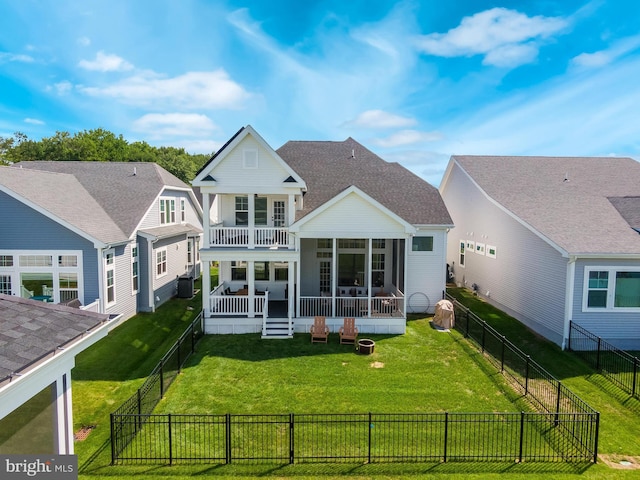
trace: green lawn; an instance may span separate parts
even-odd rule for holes
[[[371,335],[377,344],[373,356],[356,355],[351,347],[338,345],[337,336],[331,336],[329,344],[310,344],[308,335],[298,333],[293,340],[261,340],[258,335],[208,336],[201,341],[197,351],[158,407],[159,412],[186,413],[271,413],[362,412],[519,411],[525,407],[505,385],[501,377],[456,332],[444,333],[433,330],[426,318],[409,320],[406,335],[396,336]],[[98,425],[86,441],[76,443],[82,479],[117,478],[190,478],[195,475],[219,478],[332,478],[340,475],[355,478],[541,478],[640,478],[640,470],[624,471],[610,468],[602,462],[578,472],[563,464],[521,464],[467,463],[463,464],[303,465],[284,466],[264,465],[122,466],[110,467],[108,415],[137,388],[159,359],[190,322],[199,307],[198,301],[173,300],[154,314],[134,317],[80,357],[73,372],[75,425]],[[536,360],[602,413],[599,453],[618,458],[640,456],[640,419],[636,400],[630,401],[573,356],[542,340],[478,299],[457,291],[464,302],[475,302],[473,309],[519,345]],[[190,311],[185,308],[195,302],[196,310]]]

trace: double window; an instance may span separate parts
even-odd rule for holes
[[[160,224],[169,224],[176,223],[176,214],[175,199],[171,198],[160,198]]]
[[[138,249],[137,245],[133,246],[131,251],[132,271],[132,290],[135,295],[139,290],[139,260]]]
[[[587,310],[592,309],[640,309],[640,268],[636,269],[624,269],[595,267],[585,269],[585,292],[583,304],[583,308]]]
[[[165,247],[156,250],[156,278],[162,277],[167,274],[167,248]]]

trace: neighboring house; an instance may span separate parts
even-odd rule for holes
[[[396,163],[388,163],[350,138],[342,142],[289,142],[275,151],[249,125],[239,130],[198,173],[193,183],[203,194],[204,237],[201,255],[205,272],[214,261],[219,265],[219,284],[210,286],[208,275],[203,276],[203,297],[206,333],[262,332],[264,337],[287,337],[296,332],[308,332],[315,315],[324,315],[332,331],[336,331],[346,317],[356,317],[359,332],[404,333],[407,313],[431,311],[444,292],[446,267],[445,254],[447,232],[452,222],[437,189]]]
[[[448,262],[453,265],[455,281],[470,287],[476,286],[477,291],[540,334],[560,345],[567,347],[570,320],[621,348],[640,350],[640,163],[628,158],[587,158],[452,156],[439,189],[456,226],[449,237]]]
[[[89,162],[51,162],[33,161],[0,168],[0,209],[3,213],[0,231],[0,292],[55,303],[79,303],[85,308],[127,319],[139,311],[152,311],[160,304],[175,295],[179,276],[199,276],[199,255],[202,211],[190,187],[155,163]]]
[[[109,315],[85,311],[74,308],[0,294],[0,454],[62,454],[69,455],[74,453],[74,441],[72,408],[71,371],[75,364],[75,356],[107,335]]]

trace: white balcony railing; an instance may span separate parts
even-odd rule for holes
[[[225,294],[222,288],[218,287],[209,295],[209,312],[211,316],[247,316],[251,313],[249,310],[251,296],[246,292],[240,292],[233,294]],[[268,315],[268,297],[269,293],[268,291],[261,295],[257,295],[253,296],[253,314],[256,316]]]
[[[214,226],[210,228],[210,247],[238,247],[253,248],[257,247],[262,248],[293,248],[293,241],[288,228],[278,227],[254,227],[252,230],[247,227],[234,227]]]

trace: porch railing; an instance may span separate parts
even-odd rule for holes
[[[248,247],[246,248],[261,247],[269,248],[276,247],[280,247],[293,248],[294,244],[288,228],[278,227],[255,227],[251,229],[247,227],[226,227],[218,225],[210,228],[210,247]]]
[[[319,315],[333,317],[403,317],[405,300],[403,296],[367,297],[329,297],[305,296],[300,298],[300,315],[302,317]]]
[[[245,316],[250,314],[249,308],[251,297],[247,294],[226,294],[222,288],[216,288],[211,293],[209,297],[209,312],[211,316],[225,316],[232,315]],[[263,294],[253,296],[253,313],[257,316],[269,315],[267,309],[269,292],[267,291]]]

